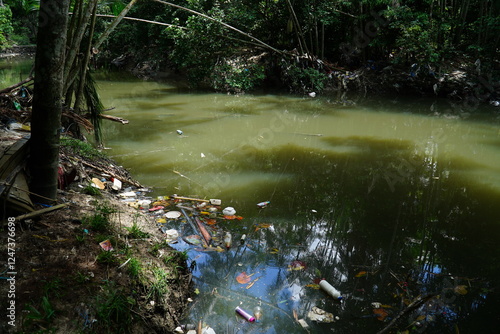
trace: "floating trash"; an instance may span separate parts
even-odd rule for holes
[[[235,216],[236,212],[236,210],[232,207],[228,207],[224,208],[222,212],[224,216]]]
[[[263,201],[265,202],[261,202],[256,205],[260,208],[266,208],[270,203],[270,201]]]
[[[251,315],[244,310],[239,307],[236,307],[235,310],[236,312],[248,321],[251,322],[255,322],[256,319]]]
[[[333,315],[334,314],[325,311],[315,306],[308,312],[307,316],[311,321],[315,321],[321,323],[331,323],[335,321],[336,320]]]
[[[177,211],[170,211],[166,213],[165,212],[165,217],[171,219],[175,219],[179,218],[182,214],[181,212]]]
[[[194,245],[200,245],[201,243],[201,237],[198,235],[189,235],[184,238],[187,243]]]

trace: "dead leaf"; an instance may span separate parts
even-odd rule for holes
[[[468,293],[467,288],[467,286],[465,285],[459,285],[454,288],[455,293],[462,295],[464,295]]]
[[[259,223],[261,224],[257,224],[256,227],[255,231],[259,231],[257,230],[264,228],[268,228],[272,225],[271,224],[265,223]]]
[[[367,275],[367,271],[362,271],[358,272],[355,276],[356,278],[363,277]]]
[[[208,225],[215,225],[217,222],[217,220],[215,219],[206,219],[205,223]]]
[[[385,309],[381,308],[375,308],[377,309],[373,309],[373,312],[376,316],[378,320],[383,321],[384,321],[387,316],[388,316],[388,312]]]
[[[251,274],[250,276],[245,273],[247,272],[241,272],[236,278],[237,282],[241,284],[245,284],[249,283],[251,279]]]

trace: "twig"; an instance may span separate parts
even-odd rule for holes
[[[436,294],[430,294],[423,297],[419,296],[418,295],[412,303],[411,303],[394,318],[387,326],[375,334],[382,334],[386,332],[392,327],[396,324],[397,321],[406,314],[417,308],[422,304],[426,302],[430,299],[436,296]]]

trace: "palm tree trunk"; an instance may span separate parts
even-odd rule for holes
[[[31,127],[30,154],[28,165],[30,173],[30,191],[34,194],[32,199],[36,202],[49,203],[55,201],[57,192],[58,170],[62,104],[63,77],[69,4],[70,0],[40,0],[39,25],[37,37],[37,50],[35,58],[35,73],[34,92]]]

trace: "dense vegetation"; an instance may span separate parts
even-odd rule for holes
[[[330,84],[329,77],[342,77],[341,84],[345,87],[350,81],[350,71],[361,68],[379,71],[389,66],[401,69],[411,76],[437,76],[453,67],[473,68],[477,72],[497,75],[500,43],[500,2],[492,0],[296,0],[174,0],[170,2],[159,0],[138,0],[126,16],[157,22],[151,23],[123,20],[100,47],[98,57],[102,63],[109,64],[111,60],[121,55],[135,64],[145,62],[143,68],[156,72],[168,69],[180,72],[190,79],[191,84],[238,92],[252,89],[268,82],[281,84],[296,92],[320,91]],[[39,0],[3,0],[3,7],[0,0],[0,45],[5,45],[34,42],[34,14]],[[127,4],[128,0],[98,1],[97,14],[117,16]],[[94,39],[104,32],[111,19],[102,16],[96,21]],[[80,2],[88,3],[93,0],[73,0],[73,9]],[[492,82],[498,78],[494,76],[486,80]]]

